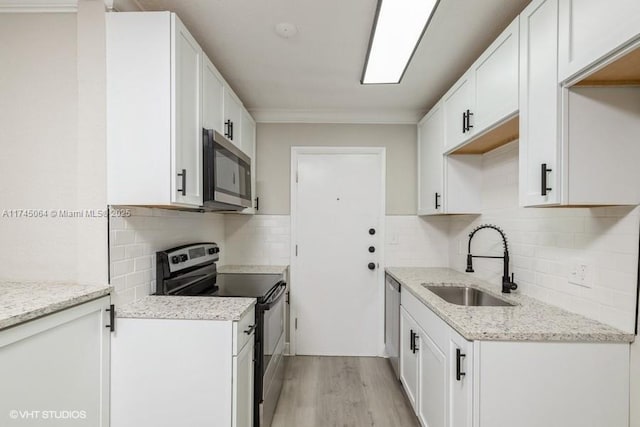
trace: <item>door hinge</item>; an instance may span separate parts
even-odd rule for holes
[[[110,304],[110,308],[106,309],[107,312],[109,312],[109,324],[104,327],[109,328],[110,332],[114,332],[115,330],[115,308],[114,304]]]
[[[294,325],[295,330],[299,329],[298,328],[298,318],[295,318]]]
[[[295,255],[297,258],[298,254],[298,245],[295,245]]]
[[[296,171],[296,183],[300,182],[299,181],[299,178],[298,171]]]

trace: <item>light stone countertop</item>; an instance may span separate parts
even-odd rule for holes
[[[155,296],[151,295],[129,304],[116,308],[116,317],[123,318],[164,319],[199,320],[239,321],[256,303],[256,298],[226,297],[167,296]]]
[[[0,330],[13,326],[87,302],[110,294],[112,288],[107,285],[84,285],[61,282],[42,282],[0,281]]]
[[[435,313],[467,340],[518,341],[614,342],[632,342],[635,338],[634,334],[624,332],[599,322],[542,302],[538,300],[521,294],[517,291],[511,294],[502,294],[500,283],[489,283],[471,275],[444,268],[389,267],[385,271],[400,283],[403,291],[407,290]],[[468,307],[450,304],[422,286],[422,283],[450,285],[464,285],[480,289],[517,305],[513,307]]]
[[[284,274],[287,270],[289,266],[287,265],[224,265],[217,267],[217,272],[223,274]]]

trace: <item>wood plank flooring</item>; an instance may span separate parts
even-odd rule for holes
[[[419,423],[401,389],[401,385],[395,377],[387,360],[383,358],[367,357],[336,357],[297,356],[288,358],[284,385],[271,427],[363,427],[368,426],[391,427],[419,427]]]

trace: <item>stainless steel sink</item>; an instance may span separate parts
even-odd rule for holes
[[[474,288],[463,286],[453,286],[433,285],[423,284],[422,286],[431,291],[446,301],[453,304],[465,306],[513,306],[517,305],[495,297],[485,292]]]

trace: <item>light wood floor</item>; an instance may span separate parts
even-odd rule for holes
[[[271,427],[361,427],[368,426],[391,427],[419,427],[419,423],[403,393],[399,381],[395,378],[388,361],[382,358],[368,357],[333,357],[298,356],[287,358],[287,366],[283,388]]]

